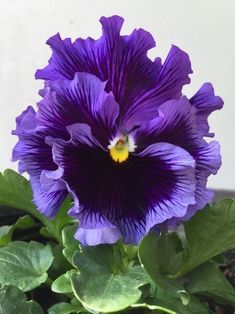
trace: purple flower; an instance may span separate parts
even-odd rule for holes
[[[62,201],[70,193],[75,201],[68,214],[77,218],[80,224],[75,236],[82,244],[95,245],[102,243],[115,243],[121,236],[126,243],[137,243],[151,229],[174,225],[189,218],[213,198],[213,194],[205,188],[209,174],[216,174],[221,164],[219,149],[219,144],[215,141],[207,143],[203,137],[213,136],[209,131],[207,119],[210,113],[222,107],[223,103],[220,97],[215,96],[212,85],[206,82],[189,101],[182,93],[182,86],[191,82],[188,76],[192,71],[188,55],[177,47],[173,45],[164,63],[158,57],[153,61],[147,57],[147,51],[156,45],[150,33],[141,29],[135,30],[128,36],[119,35],[124,20],[116,15],[110,18],[101,18],[103,33],[99,39],[78,39],[73,43],[68,39],[62,40],[58,34],[47,41],[53,52],[48,66],[36,72],[36,78],[45,80],[45,87],[41,94],[44,98],[39,102],[37,112],[30,106],[16,119],[17,127],[14,133],[20,138],[13,151],[13,160],[19,160],[19,171],[29,173],[34,195],[34,202],[42,213],[50,217],[54,217]]]

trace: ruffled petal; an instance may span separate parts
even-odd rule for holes
[[[32,107],[28,107],[16,120],[17,125],[16,130],[12,132],[14,135],[18,135],[19,139],[13,150],[12,156],[12,160],[15,161],[19,160],[19,169],[20,173],[27,172],[30,176],[30,181],[32,186],[34,201],[37,206],[39,211],[50,217],[54,217],[56,213],[67,194],[66,185],[60,181],[46,179],[44,172],[46,169],[48,171],[58,169],[52,158],[52,148],[45,143],[45,139],[46,133],[44,129],[37,126],[36,113]]]
[[[189,75],[192,71],[188,55],[177,47],[173,45],[163,65],[159,57],[152,61],[147,56],[148,50],[155,46],[153,38],[149,33],[141,29],[135,30],[128,36],[120,36],[123,19],[117,16],[109,18],[101,17],[102,35],[97,41],[91,38],[77,39],[73,44],[70,39],[61,40],[59,33],[48,40],[53,52],[48,66],[36,72],[36,78],[46,79],[45,88],[39,92],[43,99],[39,102],[37,114],[32,107],[28,107],[17,120],[17,128],[12,132],[20,138],[13,151],[13,160],[19,160],[19,171],[29,173],[34,195],[34,202],[42,213],[53,218],[68,192],[74,197],[74,205],[68,213],[80,221],[75,237],[84,245],[98,245],[102,243],[113,243],[122,237],[125,243],[137,243],[150,230],[158,231],[165,226],[171,226],[189,218],[198,210],[211,200],[213,195],[206,187],[208,176],[216,173],[221,164],[218,142],[207,143],[202,137],[211,135],[207,119],[211,112],[222,107],[223,103],[220,97],[215,96],[212,85],[207,83],[189,100],[182,95],[182,87],[190,82]]]
[[[158,106],[171,99],[178,99],[182,94],[182,87],[186,84],[190,83],[189,73],[192,73],[191,64],[188,55],[184,51],[173,45],[162,67],[159,75],[153,87],[149,89],[144,93],[137,98],[127,109],[124,115],[123,120],[123,124],[130,124],[130,120],[131,121],[135,120],[135,117],[141,114],[141,110],[144,114],[143,119],[154,119],[156,116],[156,110]]]
[[[93,75],[86,73],[76,73],[76,74],[73,80],[59,80],[51,83],[51,88],[42,101],[39,102],[38,106],[39,108],[37,118],[39,124],[49,129],[51,133],[54,132],[54,137],[59,137],[66,138],[67,130],[67,126],[77,123],[85,123],[89,124],[96,138],[106,147],[108,146],[110,138],[112,138],[116,131],[116,125],[115,123],[119,113],[119,106],[115,101],[113,95],[104,91],[105,83],[100,81],[98,78]]]
[[[195,195],[195,162],[191,155],[184,150],[176,146],[166,143],[158,143],[150,146],[144,151],[139,154],[139,156],[145,159],[146,164],[150,161],[154,162],[154,166],[148,170],[152,172],[148,179],[149,187],[154,186],[155,189],[152,192],[152,188],[148,190],[149,195],[155,192],[155,203],[153,207],[150,207],[146,217],[146,230],[147,232],[154,226],[161,223],[166,220],[173,217],[180,217],[184,216],[189,205],[195,203],[194,193]]]
[[[81,244],[85,245],[94,246],[101,244],[111,244],[115,243],[120,239],[121,235],[119,231],[116,227],[108,227],[104,226],[103,228],[95,229],[88,229],[80,228],[79,227],[74,236]]]
[[[100,147],[102,150],[102,147],[93,136],[91,130],[90,126],[86,125],[88,124],[77,123],[67,127],[68,132],[69,132],[71,137],[70,144],[75,145],[73,146],[80,145],[90,147]]]
[[[36,173],[41,173],[42,169],[47,169],[49,170],[57,168],[52,159],[51,148],[45,142],[45,130],[41,129],[37,127],[36,118],[36,113],[32,107],[28,107],[20,116],[16,118],[16,129],[12,133],[19,136],[19,140],[13,150],[12,156],[12,160],[15,161],[19,160],[21,164],[21,172],[28,172],[30,175]]]
[[[166,101],[173,98],[178,99],[181,95],[182,87],[186,84],[190,83],[189,73],[190,74],[192,73],[191,64],[188,54],[176,46],[172,45],[172,46],[163,65],[155,88],[150,94],[157,103],[161,104]]]
[[[49,61],[49,65],[43,69],[37,71],[35,78],[53,81],[59,79],[66,78],[73,79],[75,72],[87,72],[95,75],[103,81],[107,81],[106,89],[113,92],[116,100],[120,105],[122,111],[144,92],[153,87],[160,72],[161,66],[160,58],[152,62],[147,56],[148,50],[154,47],[155,43],[152,35],[142,29],[134,30],[129,36],[121,36],[120,31],[124,20],[120,17],[114,16],[109,18],[102,17],[100,20],[102,27],[103,35],[97,40],[90,38],[84,40],[79,38],[73,43],[68,39],[62,40],[58,34],[49,39],[47,43],[49,44],[53,51],[52,57]]]
[[[32,186],[34,199],[33,197],[34,202],[38,208],[38,210],[46,216],[52,218],[54,218],[60,206],[68,194],[65,182],[61,180],[53,180],[47,176],[47,171],[43,170],[39,179],[37,176],[31,175],[30,182]]]
[[[92,134],[90,126],[78,123],[67,127],[71,137],[69,141],[66,141],[62,139],[56,139],[50,138],[49,141],[52,146],[53,158],[59,169],[62,169],[61,173],[61,177],[68,185],[71,192],[78,196],[76,192],[77,186],[81,186],[80,191],[82,190],[82,194],[86,199],[92,192],[92,190],[98,188],[95,184],[95,176],[97,172],[101,172],[104,165],[104,159],[108,154],[100,145]]]
[[[103,32],[102,36],[97,40],[90,38],[84,40],[79,38],[73,43],[68,39],[62,40],[58,34],[49,39],[47,43],[51,46],[53,53],[48,66],[41,70],[37,70],[36,78],[52,81],[63,78],[68,78],[73,79],[75,72],[84,72],[93,74],[103,81],[107,81],[106,90],[113,92],[116,100],[120,106],[120,121],[124,129],[134,122],[136,125],[141,123],[141,119],[151,119],[155,117],[156,113],[156,107],[170,99],[178,99],[181,95],[182,86],[190,82],[189,74],[192,73],[190,61],[188,55],[176,46],[172,47],[163,65],[162,66],[160,58],[156,58],[153,62],[147,56],[148,50],[154,47],[155,43],[152,35],[142,29],[134,30],[129,36],[121,36],[120,33],[124,19],[120,17],[114,16],[109,18],[102,17],[100,20]]]
[[[186,150],[190,150],[191,147],[196,147],[201,144],[202,139],[198,135],[196,119],[196,112],[195,108],[191,105],[185,96],[184,96],[177,100],[171,100],[164,103],[159,107],[159,116],[153,119],[146,123],[144,123],[138,128],[132,132],[134,138],[136,143],[138,143],[137,149],[140,151],[144,149],[150,145],[154,143],[161,142],[166,142],[183,148]]]
[[[124,216],[124,218],[118,221],[117,226],[118,224],[118,229],[120,230],[123,237],[123,239],[124,243],[138,245],[138,244],[142,238],[146,235],[146,221],[145,217],[141,219],[136,220],[131,218],[125,218]]]
[[[197,166],[195,175],[196,179],[195,204],[189,206],[187,211],[184,216],[177,219],[175,218],[171,219],[167,222],[167,226],[172,228],[179,224],[183,221],[189,220],[197,211],[202,209],[209,203],[213,200],[214,196],[214,192],[206,188],[207,182],[208,177],[212,174],[216,174],[218,170],[221,166],[221,162],[220,147],[218,142],[214,141],[208,144],[205,141],[203,147],[199,149],[195,150],[193,154],[197,162]]]
[[[88,141],[80,140],[81,132],[75,128],[69,143],[63,140],[56,140],[53,146],[53,151],[54,159],[59,168],[63,169],[63,174],[61,177],[67,184],[69,188],[81,204],[70,212],[78,218],[81,222],[81,227],[85,229],[92,229],[92,227],[83,227],[84,217],[89,221],[89,216],[96,215],[103,217],[120,230],[125,242],[137,243],[145,233],[147,228],[151,228],[150,224],[156,224],[161,222],[174,216],[183,216],[189,204],[194,203],[195,182],[194,181],[194,160],[187,152],[180,148],[166,143],[160,143],[152,145],[138,155],[132,154],[125,163],[119,164],[114,162],[107,151],[102,150],[98,145],[90,145]],[[149,213],[155,212],[155,220],[150,222]],[[146,227],[145,218],[147,214],[148,218],[148,227]],[[92,136],[90,132],[87,136],[91,139]]]
[[[21,136],[29,134],[30,132],[35,130],[36,126],[36,122],[35,117],[36,113],[33,107],[32,106],[28,106],[22,113],[21,115],[16,118],[16,129],[12,131],[13,136],[14,135]]]
[[[82,211],[75,205],[71,210],[70,208],[69,214],[73,217],[77,218],[79,221],[79,227],[75,233],[75,237],[81,244],[85,245],[89,245],[93,246],[101,244],[111,244],[117,242],[121,238],[121,234],[119,230],[106,219],[98,214],[93,214],[87,215]]]
[[[73,79],[75,72],[87,72],[82,67],[82,59],[81,61],[74,46],[69,38],[62,40],[59,33],[57,34],[48,39],[46,43],[49,45],[52,50],[52,56],[49,61],[49,65],[42,69],[36,71],[35,78],[38,79],[51,80],[51,81],[59,79]]]
[[[219,96],[215,96],[213,87],[211,83],[204,83],[200,89],[198,91],[190,100],[191,104],[196,107],[197,111],[197,116],[198,132],[204,136],[213,137],[214,135],[213,133],[209,133],[209,125],[207,120],[210,114],[214,111],[222,108],[223,106],[223,101]]]
[[[196,202],[194,205],[190,206],[186,215],[182,220],[188,220],[194,215],[196,211],[204,208],[206,204],[210,203],[214,197],[214,193],[206,188],[208,178],[211,174],[215,175],[218,171],[221,166],[221,162],[220,147],[219,143],[215,141],[208,143],[204,142],[204,147],[193,152],[194,157],[197,161],[196,176],[196,180],[197,180],[195,196]]]
[[[212,174],[216,174],[221,165],[220,149],[217,142],[208,143],[203,140],[203,136],[198,128],[197,119],[197,112],[194,106],[190,104],[186,97],[182,97],[177,101],[175,100],[169,101],[160,106],[159,109],[162,115],[157,118],[150,121],[135,131],[134,137],[136,138],[140,150],[154,142],[164,141],[178,146],[189,152],[196,161],[196,174],[195,172],[196,185],[195,198],[196,202],[194,205],[190,205],[184,217],[178,218],[172,218],[167,225],[174,225],[180,222],[180,221],[189,219],[197,210],[201,209],[213,199],[213,192],[206,190],[207,178]]]
[[[221,166],[222,162],[221,163],[220,147],[219,143],[217,141],[213,141],[209,143],[204,142],[204,144],[201,148],[194,152],[194,155],[197,161],[197,166],[198,170],[204,171],[210,174],[214,174],[215,175]]]

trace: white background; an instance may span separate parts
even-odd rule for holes
[[[193,67],[192,84],[184,89],[189,97],[197,90],[204,81],[211,81],[214,85],[217,94],[223,97],[225,104],[223,111],[214,113],[211,119],[211,130],[216,132],[216,138],[221,142],[223,159],[223,165],[218,175],[210,179],[209,185],[214,188],[235,189],[235,155],[234,151],[235,137],[235,27],[235,0],[92,0],[0,0],[0,172],[7,167],[16,169],[16,164],[12,164],[10,160],[12,148],[17,139],[9,134],[15,126],[14,118],[29,104],[35,105],[39,98],[36,93],[42,85],[42,81],[34,81],[35,69],[45,67],[51,53],[49,48],[44,44],[47,39],[59,31],[63,37],[83,37],[92,36],[97,38],[100,34],[100,25],[98,21],[101,15],[108,16],[115,14],[123,16],[126,20],[122,33],[130,33],[132,29],[141,27],[151,32],[157,41],[157,48],[150,52],[150,56],[160,55],[164,59],[172,43],[177,45],[189,53]]]

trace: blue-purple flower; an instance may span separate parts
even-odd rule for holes
[[[74,236],[83,244],[94,245],[102,243],[113,243],[122,237],[125,243],[137,243],[150,229],[171,226],[189,218],[211,200],[214,194],[206,188],[207,179],[210,174],[216,174],[221,164],[219,149],[219,144],[214,141],[207,143],[204,138],[213,136],[209,131],[207,119],[211,112],[222,107],[223,103],[220,97],[214,95],[213,86],[209,83],[203,84],[199,91],[190,99],[182,95],[182,87],[190,82],[189,75],[192,71],[188,55],[177,47],[173,45],[164,63],[159,57],[152,61],[147,56],[147,51],[156,45],[150,34],[142,29],[134,30],[129,36],[121,36],[120,32],[123,22],[122,17],[115,16],[108,18],[101,18],[103,33],[99,39],[77,39],[73,44],[70,39],[61,40],[59,33],[47,40],[53,52],[48,66],[36,72],[36,78],[45,80],[45,87],[40,93],[43,99],[39,102],[37,112],[30,106],[16,119],[17,127],[13,133],[20,138],[13,151],[13,160],[19,160],[19,171],[29,173],[34,196],[34,201],[41,213],[53,218],[69,192],[75,203],[68,213],[79,220],[79,228]]]

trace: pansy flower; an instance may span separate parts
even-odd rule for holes
[[[16,119],[17,127],[13,133],[20,138],[13,151],[13,160],[19,160],[19,171],[29,173],[35,202],[40,212],[53,219],[63,201],[69,193],[75,201],[68,214],[78,219],[79,226],[75,236],[83,245],[96,245],[102,243],[113,243],[122,238],[125,243],[137,243],[151,229],[170,227],[190,218],[197,210],[201,209],[212,200],[213,193],[206,188],[207,178],[219,169],[221,162],[218,143],[214,141],[208,143],[204,137],[212,137],[207,119],[211,112],[222,107],[223,103],[220,97],[215,96],[211,83],[204,83],[199,91],[190,99],[182,95],[182,87],[190,82],[189,75],[192,71],[188,55],[176,46],[172,46],[164,62],[159,57],[153,61],[147,57],[148,50],[156,46],[153,37],[142,29],[135,30],[129,35],[120,35],[123,19],[117,16],[101,19],[102,35],[97,41],[91,38],[83,39],[79,38],[73,42],[69,39],[62,40],[58,33],[47,41],[53,52],[48,65],[43,69],[37,71],[36,78],[45,80],[45,87],[41,92],[42,98],[36,111],[30,106]]]

